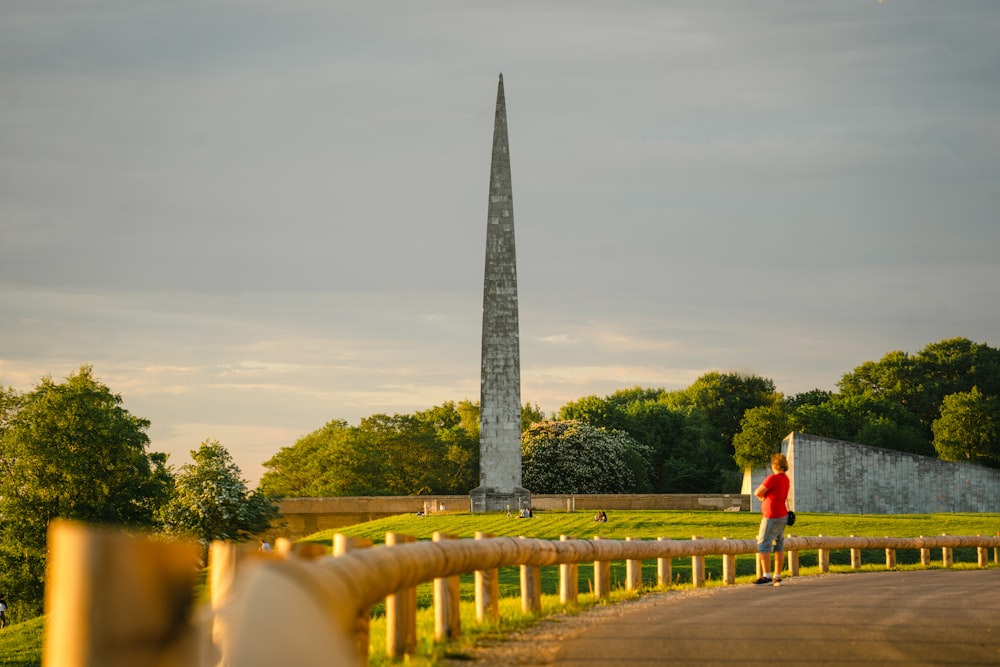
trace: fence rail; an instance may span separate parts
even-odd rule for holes
[[[735,556],[757,552],[754,540],[708,539],[609,540],[512,538],[477,534],[476,539],[455,539],[439,534],[429,542],[390,533],[382,547],[336,535],[332,552],[279,540],[273,555],[248,552],[245,546],[220,542],[212,544],[209,567],[210,604],[194,605],[194,592],[198,579],[197,546],[127,536],[58,521],[50,528],[46,608],[48,616],[42,664],[63,667],[91,665],[179,667],[183,666],[283,664],[305,665],[368,664],[368,623],[371,605],[386,600],[387,654],[398,657],[413,652],[416,645],[416,585],[434,581],[435,639],[446,640],[459,634],[457,576],[474,572],[477,620],[498,617],[497,569],[520,566],[522,611],[540,611],[540,567],[560,567],[560,599],[567,604],[577,601],[579,564],[593,563],[595,596],[608,595],[610,561],[626,561],[626,588],[642,586],[641,561],[657,560],[657,585],[669,585],[673,558],[692,558],[693,585],[704,585],[704,557],[723,557],[723,584],[735,583]],[[784,541],[792,576],[798,575],[798,553],[817,551],[820,571],[828,571],[830,551],[850,550],[852,567],[860,568],[862,550],[885,550],[885,567],[894,568],[896,550],[920,550],[922,563],[929,566],[931,549],[940,549],[942,565],[951,566],[955,548],[977,548],[978,567],[988,567],[991,547],[995,564],[1000,560],[1000,536],[940,536],[911,538],[873,537],[788,536]]]

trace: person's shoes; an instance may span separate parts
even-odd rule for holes
[[[774,577],[772,581],[774,586],[780,586],[782,581],[781,577]]]
[[[758,585],[772,585],[772,580],[768,577],[760,577],[752,583]]]

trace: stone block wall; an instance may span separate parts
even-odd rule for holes
[[[943,461],[928,457],[793,432],[782,441],[781,450],[789,458],[791,483],[790,504],[796,511],[809,512],[875,514],[911,514],[949,512],[1000,512],[1000,471],[969,464]],[[742,492],[749,495],[771,470],[762,468],[745,474]],[[759,501],[752,497],[752,508],[759,512]]]
[[[279,510],[282,516],[264,536],[272,540],[278,537],[286,537],[294,540],[325,530],[336,529],[385,517],[403,514],[415,515],[422,510],[428,513],[445,511],[470,512],[470,497],[466,495],[444,496],[343,497],[331,498],[296,498],[279,501]],[[532,495],[532,508],[538,511],[564,511],[667,510],[750,511],[750,497],[734,494],[593,494],[579,495],[557,494],[549,495]]]

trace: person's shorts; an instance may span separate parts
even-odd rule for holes
[[[783,551],[784,531],[787,521],[787,515],[779,518],[762,518],[759,531],[757,537],[757,551],[760,553],[766,553],[776,551]]]

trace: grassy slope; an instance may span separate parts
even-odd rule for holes
[[[41,665],[41,652],[44,623],[44,617],[39,617],[25,622],[11,625],[0,631],[0,665],[7,667],[36,667]]]
[[[561,534],[587,539],[595,535],[610,539],[667,537],[687,540],[693,535],[709,538],[753,539],[760,517],[753,513],[705,512],[622,511],[610,513],[608,524],[594,524],[591,513],[541,512],[532,519],[509,519],[504,516],[484,516],[458,512],[422,517],[403,515],[311,535],[308,540],[330,544],[334,532],[382,543],[386,532],[397,532],[428,540],[435,531],[462,537],[473,537],[477,530],[500,536],[523,536],[557,540]],[[798,524],[789,531],[799,535],[844,535],[908,537],[946,533],[957,535],[993,535],[1000,531],[1000,514],[868,515],[800,514]],[[431,599],[429,585],[419,588],[419,604],[423,608],[419,621],[420,653],[408,663],[412,665],[434,665],[443,654],[462,655],[476,640],[496,636],[531,624],[537,619],[521,615],[517,568],[507,568],[501,572],[501,621],[497,624],[476,624],[474,616],[471,576],[462,579],[464,637],[447,647],[434,645],[427,639],[433,635],[433,620],[430,609]],[[0,634],[0,667],[33,667],[41,664],[43,618],[38,618],[7,627]],[[543,616],[563,611],[558,599],[558,568],[543,568]],[[389,664],[382,656],[385,644],[384,625],[377,617],[372,624],[372,665]],[[690,580],[690,559],[677,559],[674,564],[675,587],[685,587]],[[752,557],[738,558],[738,576],[747,581],[754,571]],[[719,559],[708,559],[706,565],[709,577],[717,580],[722,570]],[[574,613],[600,603],[584,592]],[[612,584],[624,580],[624,563],[613,563]],[[591,568],[580,566],[581,590],[587,592]],[[834,554],[831,562],[846,569],[850,554]],[[655,581],[655,562],[645,563],[644,580]],[[803,554],[801,560],[806,574],[815,563],[815,555]],[[863,554],[864,563],[882,563],[883,554]],[[975,554],[955,552],[956,562],[974,560]],[[617,589],[612,597],[613,601],[635,596]],[[899,554],[900,563],[913,562],[919,556]]]
[[[473,537],[476,530],[500,536],[520,536],[558,540],[561,534],[585,539],[599,534],[602,538],[621,539],[627,536],[639,539],[654,539],[661,536],[676,539],[688,539],[694,535],[705,538],[754,539],[760,519],[757,513],[739,512],[623,511],[610,513],[608,524],[595,524],[591,513],[540,512],[532,519],[509,519],[502,515],[472,515],[461,512],[437,514],[424,517],[402,515],[315,534],[305,539],[329,544],[334,533],[370,539],[377,543],[383,542],[385,532],[397,532],[429,540],[435,531],[462,537]],[[788,531],[797,535],[845,535],[911,537],[946,533],[956,535],[993,535],[1000,531],[1000,514],[868,515],[811,514],[799,514],[796,526]]]

